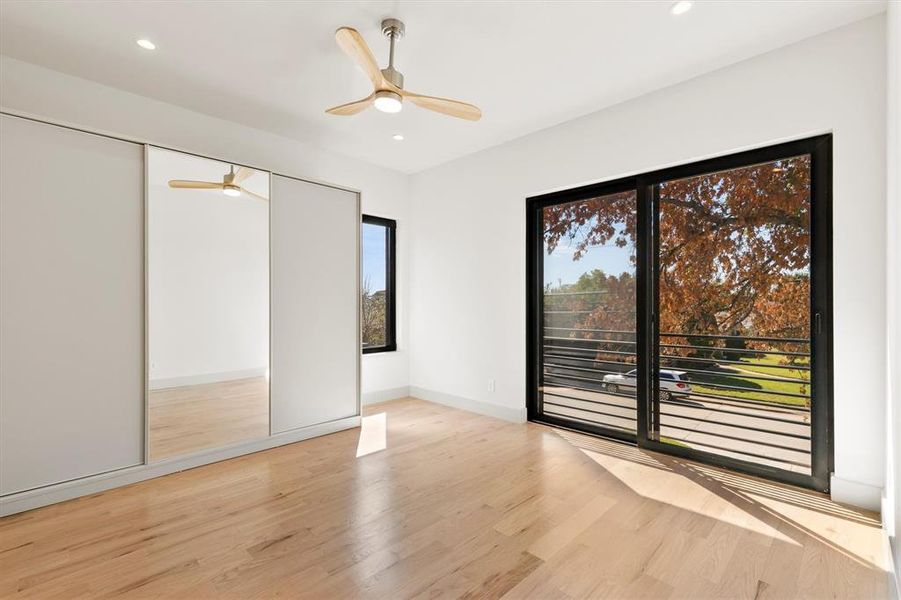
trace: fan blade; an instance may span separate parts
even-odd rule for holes
[[[250,197],[258,199],[268,203],[269,199],[263,196],[250,191],[245,188],[242,187],[241,190],[242,193],[246,194]]]
[[[206,182],[204,181],[180,180],[170,180],[168,183],[169,187],[187,189],[223,189],[223,183]]]
[[[376,89],[381,88],[384,79],[377,62],[368,46],[357,30],[347,27],[340,27],[334,35],[339,46],[357,65],[361,67]]]
[[[411,92],[401,91],[401,94],[415,104],[423,108],[451,116],[477,122],[482,116],[481,110],[477,107],[471,104],[454,100],[417,94]]]
[[[346,116],[357,114],[371,105],[374,99],[374,94],[360,100],[337,106],[327,109],[325,112],[330,114]]]
[[[255,171],[249,167],[241,166],[235,173],[232,183],[236,185],[239,184],[252,175]]]

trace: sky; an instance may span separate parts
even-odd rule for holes
[[[386,284],[386,265],[385,261],[386,255],[385,240],[386,242],[385,228],[379,225],[364,223],[362,227],[362,282],[369,280],[371,292],[385,290]]]
[[[626,272],[634,274],[634,267],[629,259],[635,249],[628,247],[618,248],[611,240],[607,245],[590,247],[577,262],[573,260],[574,247],[579,240],[562,240],[551,255],[546,254],[544,264],[545,282],[555,284],[562,280],[563,284],[576,282],[582,273],[601,268],[606,274],[617,275]],[[369,279],[371,292],[384,290],[386,285],[385,244],[385,230],[382,226],[363,223],[362,228],[362,281]]]
[[[544,266],[544,275],[545,283],[556,285],[560,283],[567,284],[575,283],[582,274],[599,268],[609,275],[620,275],[623,271],[634,275],[634,266],[630,261],[630,257],[634,252],[634,248],[629,246],[620,248],[616,246],[612,240],[602,246],[592,246],[577,261],[573,261],[574,249],[578,244],[578,240],[562,240],[549,256],[545,251]]]

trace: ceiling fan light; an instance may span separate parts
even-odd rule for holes
[[[383,90],[376,92],[374,103],[375,108],[383,112],[390,113],[399,113],[402,109],[402,100],[400,95],[394,92],[386,90]]]
[[[237,197],[241,195],[241,191],[239,186],[227,184],[223,188],[223,194],[232,197]]]

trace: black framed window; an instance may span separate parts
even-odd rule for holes
[[[396,221],[389,219],[367,215],[363,215],[361,229],[362,266],[361,271],[361,312],[362,350],[364,354],[396,350],[395,301],[396,265],[395,259],[396,245]]]

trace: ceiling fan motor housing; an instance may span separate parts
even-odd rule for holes
[[[387,80],[392,84],[398,88],[403,89],[404,79],[403,74],[392,67],[389,67],[385,69],[381,69],[381,72],[385,78]]]

